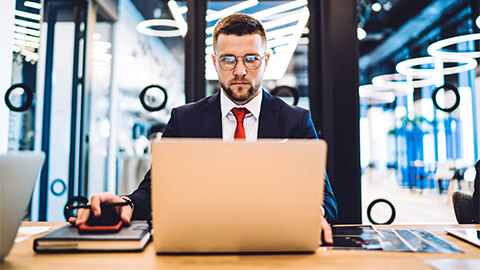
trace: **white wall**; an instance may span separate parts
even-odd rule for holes
[[[12,52],[13,24],[15,4],[16,0],[2,0],[0,11],[0,63],[0,153],[5,153],[7,150],[8,140],[9,110],[6,106],[3,100],[6,92],[11,84],[12,60]]]

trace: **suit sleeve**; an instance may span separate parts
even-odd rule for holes
[[[310,112],[305,110],[302,121],[303,123],[302,127],[300,131],[300,138],[318,138],[317,133],[313,124],[313,123]]]
[[[473,201],[474,205],[474,223],[479,225],[480,221],[480,160],[476,163],[475,167],[476,171],[476,175],[474,183]]]
[[[337,207],[338,207],[336,199],[327,174],[325,173],[324,193],[324,197],[323,206],[325,210],[325,217],[330,224],[334,223],[338,213]],[[309,111],[306,111],[303,118],[303,122],[304,124],[301,131],[302,135],[301,137],[306,138],[318,138],[317,133],[313,124],[310,113]]]
[[[331,186],[330,183],[328,176],[325,174],[324,196],[323,205],[323,206],[325,210],[325,217],[328,222],[328,223],[333,224],[336,218],[338,213],[337,208],[337,202]]]
[[[162,135],[162,137],[179,137],[180,135],[178,131],[177,120],[177,116],[178,114],[176,109],[173,109],[171,113],[171,116],[169,122],[168,122]]]
[[[128,196],[132,201],[134,205],[134,210],[132,218],[134,220],[146,220],[151,218],[151,169],[145,174],[144,178],[136,190]],[[179,137],[177,126],[177,113],[176,109],[172,109],[171,117],[163,133],[162,137]]]
[[[132,220],[146,220],[151,219],[151,183],[150,170],[145,174],[144,178],[137,189],[132,193],[128,196],[132,201],[134,205],[134,210]]]

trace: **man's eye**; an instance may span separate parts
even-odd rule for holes
[[[253,55],[246,55],[245,58],[246,61],[249,62],[253,62],[257,60],[257,56]]]
[[[225,62],[231,63],[235,62],[235,57],[233,56],[226,56],[221,59]]]

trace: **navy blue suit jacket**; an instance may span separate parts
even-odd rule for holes
[[[480,224],[480,160],[476,163],[475,167],[476,171],[476,176],[474,182],[474,191],[473,195],[474,211],[474,223],[476,224]]]
[[[193,103],[190,103],[172,110],[170,119],[166,127],[162,137],[203,138],[222,138],[222,124],[220,100],[220,95],[217,93]],[[309,139],[317,138],[317,133],[314,127],[309,111],[298,107],[294,107],[287,104],[282,100],[263,91],[263,96],[259,119],[258,134],[258,138],[311,138]],[[135,206],[135,210],[133,214],[133,219],[146,219],[150,216],[151,210],[151,186],[150,171],[148,171],[138,189],[128,196],[133,202]],[[337,203],[327,176],[326,178],[324,192],[324,201],[325,217],[329,223],[333,223],[337,215]]]

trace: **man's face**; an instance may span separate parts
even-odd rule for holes
[[[240,105],[248,103],[252,99],[260,92],[258,90],[262,82],[263,77],[269,58],[270,54],[265,52],[265,46],[259,34],[241,35],[243,36],[220,34],[217,39],[215,53],[212,57],[219,80],[220,85],[230,99],[235,103]],[[243,59],[245,55],[257,55],[262,56],[260,66],[256,69],[250,69],[245,66]],[[237,57],[237,62],[236,67],[229,71],[225,70],[220,66],[219,59],[226,56],[232,56]]]

